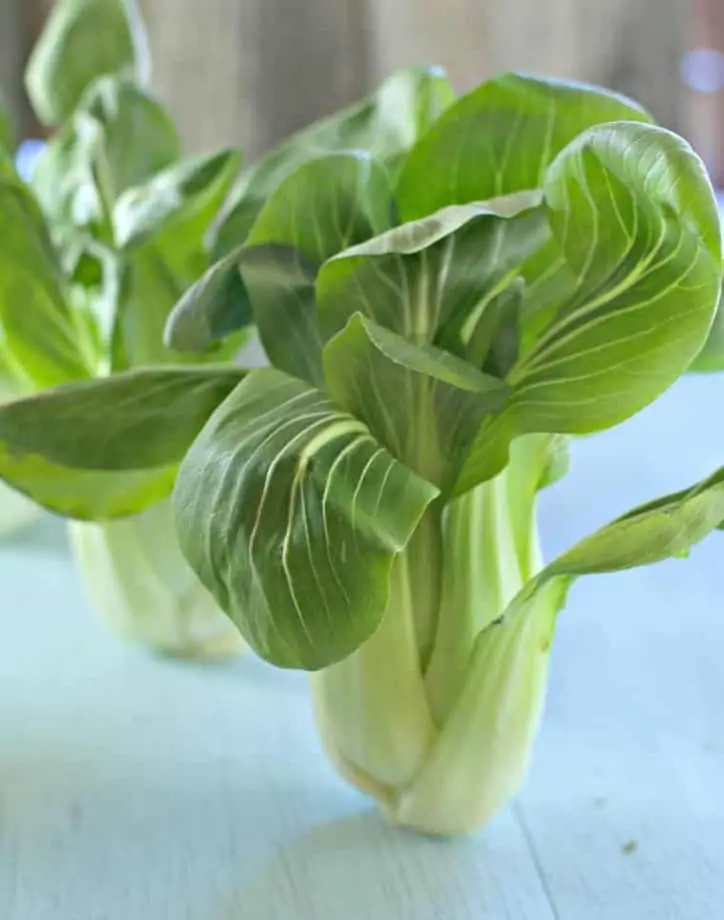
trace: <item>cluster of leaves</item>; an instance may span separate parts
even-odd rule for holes
[[[512,447],[535,434],[543,453],[516,488],[517,502],[532,504],[536,491],[560,473],[565,436],[601,431],[626,419],[654,400],[692,365],[708,336],[721,287],[721,237],[716,205],[704,167],[684,140],[652,124],[649,115],[628,99],[590,87],[510,74],[490,80],[449,107],[394,165],[369,150],[320,156],[289,175],[259,213],[246,239],[190,291],[172,315],[168,337],[177,348],[212,343],[234,325],[221,290],[240,272],[272,369],[252,372],[214,413],[184,461],[175,492],[182,548],[202,579],[259,654],[278,665],[319,669],[345,658],[376,631],[386,610],[393,562],[413,543],[423,518],[448,508],[505,469]],[[679,551],[722,520],[721,475],[685,495],[664,500],[656,515],[646,508],[586,541],[526,586],[518,604],[552,578],[642,564]],[[515,546],[521,558],[528,550],[530,517],[522,515]],[[424,577],[415,607],[423,608],[433,588]]]
[[[498,474],[525,436],[540,435],[541,458],[520,490],[526,501],[561,472],[566,437],[608,429],[648,405],[693,364],[710,332],[721,286],[721,240],[717,209],[703,166],[684,140],[661,128],[631,100],[592,87],[506,73],[457,100],[439,70],[405,70],[357,105],[301,132],[242,174],[207,234],[238,164],[234,151],[177,162],[177,140],[168,117],[143,85],[142,44],[131,27],[113,72],[56,84],[52,55],[37,54],[28,79],[40,114],[63,123],[34,175],[34,194],[6,169],[0,184],[4,232],[0,248],[0,316],[6,362],[32,388],[77,382],[18,401],[0,410],[0,475],[47,507],[71,517],[105,519],[135,513],[169,494],[183,459],[176,495],[182,548],[203,581],[261,656],[283,666],[323,667],[348,655],[377,629],[387,604],[391,566],[407,546],[424,514],[443,510]],[[546,572],[570,574],[644,563],[701,536],[722,519],[720,474],[683,496],[671,497],[612,526],[621,558],[610,560],[606,530],[573,573],[581,548]],[[273,367],[249,372],[220,362],[253,324]],[[79,39],[74,19],[59,14],[55,27],[70,50]],[[714,367],[722,358],[713,339],[701,366]],[[165,346],[160,337],[173,302]]]

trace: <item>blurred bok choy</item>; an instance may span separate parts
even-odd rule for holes
[[[97,380],[102,386],[149,364],[169,367],[174,383],[188,375],[195,386],[216,386],[231,373],[222,363],[208,368],[194,358],[193,364],[163,346],[163,330],[169,312],[182,291],[199,277],[210,263],[204,236],[226,197],[239,166],[239,152],[229,149],[205,156],[182,158],[176,127],[147,86],[147,41],[135,2],[103,0],[58,0],[28,64],[27,90],[40,119],[55,128],[25,183],[7,160],[0,176],[0,320],[3,398],[51,398],[56,386]],[[141,487],[136,471],[87,473],[60,462],[54,466],[34,452],[26,458],[33,472],[29,479],[11,483],[20,491],[2,495],[2,529],[30,507],[21,492],[42,504],[45,491],[55,489],[60,499],[45,506],[77,518],[71,525],[72,544],[84,583],[101,616],[120,634],[158,651],[190,656],[234,653],[242,645],[239,633],[181,557],[165,492],[146,487],[143,498],[158,497],[162,501],[148,510],[134,497]],[[81,490],[94,490],[107,513],[94,518],[73,491],[78,483]],[[44,425],[60,439],[67,437],[62,414],[45,416]],[[19,454],[6,441],[0,449],[7,463],[18,463]],[[136,512],[122,523],[113,520],[118,507]],[[230,360],[234,344],[214,355],[215,362]],[[164,471],[165,480],[173,481],[173,466]]]
[[[0,539],[11,534],[33,520],[37,510],[36,506],[24,496],[0,482]],[[12,160],[16,145],[15,130],[9,108],[0,93],[0,175],[13,172]],[[19,387],[6,366],[3,356],[4,349],[0,337],[0,403],[7,401],[19,395]]]

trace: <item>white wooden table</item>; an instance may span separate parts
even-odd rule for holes
[[[318,749],[301,676],[274,672],[249,658],[219,667],[155,661],[107,636],[89,614],[66,553],[62,524],[48,519],[0,550],[0,920],[522,920],[716,920],[724,915],[724,535],[712,538],[689,558],[644,571],[589,580],[575,587],[558,632],[547,715],[530,781],[521,799],[474,838],[440,843],[387,828],[366,800],[337,780]],[[571,476],[544,497],[544,539],[551,553],[637,500],[686,484],[724,462],[724,380],[693,378],[677,386],[661,403],[617,431],[578,443]]]

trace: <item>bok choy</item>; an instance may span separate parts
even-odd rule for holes
[[[169,341],[188,345],[188,329],[234,328],[233,312],[212,284],[217,272],[240,273],[273,368],[251,372],[214,412],[183,461],[174,493],[182,551],[256,652],[276,666],[311,670],[315,707],[325,748],[344,777],[376,798],[392,821],[433,834],[465,833],[481,825],[515,794],[525,776],[545,694],[549,650],[569,585],[578,576],[644,565],[681,553],[724,521],[724,472],[683,493],[661,499],[616,520],[545,566],[540,556],[536,517],[537,494],[565,473],[568,438],[614,427],[652,402],[689,368],[708,336],[718,301],[723,269],[717,206],[703,165],[685,141],[652,123],[647,113],[628,99],[591,87],[507,73],[489,81],[450,106],[392,171],[381,157],[358,152],[318,159],[294,172],[262,208],[242,248],[214,270],[171,315]]]
[[[565,474],[568,438],[616,426],[652,402],[692,365],[712,328],[722,277],[721,236],[715,200],[701,161],[681,138],[661,128],[634,102],[599,88],[507,73],[483,85],[383,143],[343,130],[349,145],[303,149],[268,187],[248,173],[216,228],[218,261],[181,297],[167,324],[167,344],[201,357],[254,323],[272,366],[250,371],[210,364],[194,368],[147,367],[56,389],[0,409],[0,476],[65,515],[102,518],[128,515],[173,490],[180,547],[200,579],[258,654],[276,666],[309,670],[322,739],[340,773],[377,799],[391,821],[435,834],[461,833],[477,827],[514,795],[525,774],[544,697],[549,650],[570,582],[581,575],[644,565],[682,552],[724,521],[724,473],[617,519],[546,566],[540,556],[536,516],[538,492]]]
[[[83,380],[112,381],[115,374],[149,364],[185,363],[163,346],[164,321],[180,293],[200,275],[208,264],[204,237],[237,172],[239,157],[235,150],[182,159],[175,125],[144,83],[147,66],[145,33],[135,3],[61,0],[54,7],[27,69],[27,86],[39,118],[57,127],[35,166],[28,186],[8,164],[0,180],[0,332],[8,399]],[[117,523],[73,521],[70,532],[80,573],[98,612],[120,634],[156,650],[183,655],[229,654],[241,647],[240,635],[182,559],[175,534],[169,502]],[[92,486],[101,494],[110,489],[115,500],[131,506],[135,475],[98,475]],[[30,504],[18,491],[2,500],[2,527],[9,526]],[[35,473],[44,486],[56,475],[36,457]],[[49,430],[57,430],[63,419],[47,416]],[[227,348],[214,357],[223,359],[234,350]]]

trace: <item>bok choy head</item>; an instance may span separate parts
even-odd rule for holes
[[[56,126],[27,183],[20,178],[8,159],[0,170],[0,352],[8,383],[19,394],[55,404],[57,386],[72,384],[73,393],[84,393],[97,383],[104,392],[109,378],[130,373],[132,380],[141,368],[171,365],[171,378],[177,387],[188,365],[189,387],[196,388],[203,363],[228,361],[238,344],[238,338],[202,360],[172,353],[163,343],[164,324],[175,301],[209,266],[207,234],[238,172],[239,156],[235,149],[184,159],[172,119],[147,86],[147,38],[135,3],[94,0],[61,0],[55,6],[28,65],[26,85],[39,117]],[[53,510],[93,518],[97,509],[85,505],[70,482],[51,483],[41,474],[42,487],[36,495],[33,476],[12,483]],[[22,450],[6,442],[6,449],[16,463]],[[131,511],[136,503],[126,500],[124,507]],[[215,384],[214,370],[209,371],[212,388]],[[74,478],[72,463],[66,476]]]
[[[156,650],[186,655],[225,654],[238,648],[239,635],[186,564],[180,552],[167,497],[175,475],[173,449],[148,475],[122,459],[123,443],[113,442],[118,467],[93,466],[98,452],[98,422],[108,412],[94,401],[95,388],[116,394],[121,402],[113,417],[123,429],[128,402],[141,392],[150,406],[161,392],[185,389],[201,399],[225,394],[241,377],[222,362],[234,355],[235,341],[201,360],[171,354],[162,341],[165,321],[180,293],[209,267],[206,234],[231,185],[240,160],[234,149],[192,158],[182,157],[175,124],[147,86],[147,40],[135,0],[58,0],[29,62],[26,83],[39,118],[54,129],[26,184],[5,159],[0,160],[0,354],[4,424],[0,454],[15,492],[0,495],[0,529],[17,524],[21,492],[64,516],[103,523],[70,525],[75,557],[95,607],[117,632]],[[90,444],[64,427],[69,397],[96,414]],[[130,518],[120,523],[105,523],[122,513]],[[148,427],[135,432],[147,438]]]
[[[272,367],[251,372],[214,412],[181,465],[174,497],[182,549],[202,580],[260,655],[278,666],[311,670],[320,729],[331,757],[346,777],[377,797],[392,820],[434,833],[464,832],[482,823],[516,791],[525,771],[545,688],[548,653],[558,613],[575,576],[656,562],[700,539],[724,519],[721,472],[691,490],[635,511],[593,535],[546,567],[540,558],[536,521],[536,494],[565,471],[567,438],[613,427],[651,403],[688,369],[708,337],[719,297],[722,269],[720,228],[714,196],[702,163],[684,140],[658,126],[634,102],[594,87],[508,73],[489,81],[448,107],[407,153],[390,165],[378,151],[337,152],[300,164],[266,201],[245,238],[184,299],[171,316],[168,340],[178,347],[204,347],[238,325],[220,279],[241,279]]]

